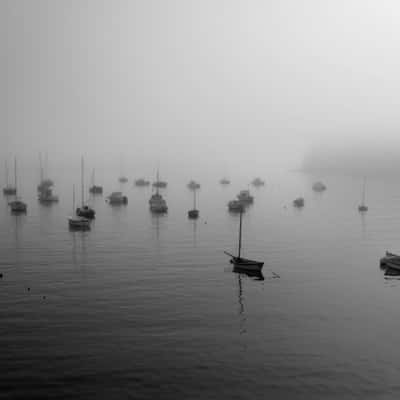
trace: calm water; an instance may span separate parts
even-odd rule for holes
[[[0,302],[1,392],[7,398],[123,399],[249,399],[394,398],[399,396],[400,350],[398,339],[400,328],[400,280],[386,278],[377,264],[385,249],[400,250],[400,188],[392,182],[376,179],[367,181],[368,214],[361,217],[357,210],[361,191],[361,180],[354,178],[322,176],[329,189],[321,195],[311,192],[313,177],[297,173],[282,173],[269,176],[266,187],[252,190],[256,202],[244,215],[244,254],[265,261],[263,281],[234,273],[223,250],[236,251],[238,216],[227,213],[226,203],[241,189],[246,187],[247,178],[231,176],[231,187],[221,187],[218,183],[220,176],[196,176],[202,185],[199,195],[200,219],[193,223],[185,215],[192,204],[192,195],[185,186],[191,176],[173,179],[165,175],[170,187],[163,192],[170,208],[167,215],[155,217],[147,210],[151,188],[134,188],[131,180],[122,187],[130,202],[126,207],[110,207],[101,196],[92,201],[98,215],[90,232],[69,232],[66,218],[72,208],[71,177],[58,173],[56,190],[62,200],[51,206],[40,206],[36,200],[36,178],[23,177],[23,195],[28,204],[27,216],[11,216],[5,198],[0,199],[0,273]],[[96,182],[104,185],[105,195],[119,188],[115,174]],[[303,194],[306,203],[303,210],[294,210],[290,201]]]

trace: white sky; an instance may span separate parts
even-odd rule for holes
[[[102,160],[105,156],[135,158],[166,163],[172,160],[230,165],[239,159],[259,166],[273,162],[297,166],[310,146],[322,142],[337,147],[354,146],[361,141],[374,145],[387,141],[398,144],[400,121],[400,5],[399,1],[333,0],[225,0],[108,0],[0,0],[0,117],[1,155],[18,154],[37,159],[37,151],[48,151],[53,158],[88,153]]]

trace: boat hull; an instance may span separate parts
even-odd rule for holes
[[[69,228],[72,230],[90,230],[90,222],[88,219],[82,218],[69,218],[68,220]]]
[[[199,211],[194,209],[193,210],[189,210],[188,213],[188,218],[193,219],[197,219],[199,216]]]
[[[14,201],[9,203],[11,210],[12,213],[26,213],[27,211],[27,205],[24,203],[20,201]]]
[[[106,198],[106,201],[111,205],[125,205],[128,203],[128,199],[125,195],[124,197],[121,192],[115,192]]]
[[[304,207],[304,199],[302,198],[298,198],[293,201],[293,206],[299,208]]]
[[[100,186],[92,186],[89,190],[90,193],[93,194],[103,194],[103,188]]]
[[[95,217],[95,212],[93,209],[86,207],[82,207],[84,208],[77,208],[76,213],[77,216],[82,217],[88,219],[94,219]]]
[[[261,262],[253,260],[235,257],[232,257],[230,261],[234,266],[237,269],[252,271],[259,271],[263,268],[264,262]]]
[[[167,187],[167,183],[162,181],[158,181],[160,182],[154,182],[152,185],[152,186],[158,188],[156,187],[161,188],[165,188]]]
[[[150,206],[150,211],[153,213],[167,213],[168,209],[168,207],[166,206]]]
[[[383,268],[389,268],[400,271],[400,256],[396,254],[388,252],[386,252],[386,255],[380,259],[380,266]]]
[[[16,190],[15,188],[7,187],[8,188],[3,188],[3,193],[5,196],[9,196],[16,195]]]

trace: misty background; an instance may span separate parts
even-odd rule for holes
[[[232,174],[239,166],[255,175],[265,173],[272,168],[331,168],[396,171],[400,169],[397,152],[400,140],[399,89],[400,56],[398,52],[400,5],[397,1],[348,0],[344,1],[274,1],[148,0],[144,1],[58,0],[1,0],[0,5],[0,113],[1,157],[10,159],[15,153],[24,167],[38,165],[38,152],[48,153],[50,162],[59,166],[77,162],[83,153],[90,164],[100,164],[119,170],[122,159],[127,168],[147,166],[153,173],[157,163],[182,168],[215,168],[217,179],[222,174]]]

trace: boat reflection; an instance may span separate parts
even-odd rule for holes
[[[87,232],[80,230],[71,230],[70,228],[72,243],[72,262],[74,266],[80,268],[84,267],[87,263],[87,242],[86,244]]]
[[[192,220],[193,224],[193,247],[197,247],[197,220]]]
[[[388,276],[393,277],[400,276],[400,271],[395,269],[389,268],[391,267],[383,266],[381,264],[381,269],[385,270],[384,271],[384,276]]]
[[[167,216],[167,214],[155,213],[150,212],[152,224],[152,229],[154,233],[155,231],[155,237],[158,242],[160,238],[160,229],[163,229],[163,225],[165,228],[165,219]]]
[[[233,268],[233,272],[238,274],[239,276],[241,275],[245,275],[249,277],[254,278],[254,280],[258,280],[262,281],[265,280],[264,276],[261,271],[253,270],[255,271],[247,270],[243,269],[237,266],[234,266]]]
[[[246,333],[246,320],[244,304],[243,288],[242,283],[241,275],[239,272],[238,277],[238,300],[239,308],[238,313],[240,318],[239,325],[240,323],[239,330],[239,331],[241,335],[245,333]]]

